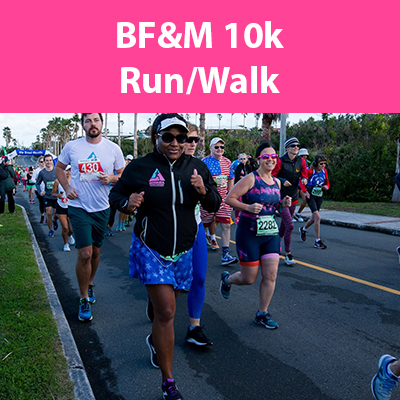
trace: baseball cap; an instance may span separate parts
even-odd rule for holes
[[[71,169],[71,165],[68,165],[65,170],[66,171],[70,169]]]
[[[189,131],[186,122],[176,117],[172,117],[166,116],[163,120],[162,116],[158,119],[157,124],[158,125],[154,126],[155,131],[157,134],[162,131],[172,126],[178,126],[183,129],[184,132],[188,133]]]
[[[219,142],[223,142],[221,143],[225,144],[225,141],[219,137],[217,137],[213,138],[210,142],[210,146],[212,146]]]
[[[130,154],[129,154],[124,158],[127,160],[131,160],[132,161],[133,160],[133,156]]]

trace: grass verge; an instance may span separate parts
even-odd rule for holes
[[[349,212],[367,214],[400,218],[400,204],[396,203],[381,203],[377,202],[367,203],[340,202],[333,201],[324,201],[321,208],[332,210]]]
[[[53,399],[66,400],[74,399],[73,385],[69,376],[68,368],[59,337],[56,324],[50,307],[40,271],[37,265],[29,233],[27,229],[21,208],[17,207],[15,215],[6,213],[0,216],[0,254],[0,399],[14,400]]]

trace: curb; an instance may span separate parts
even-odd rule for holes
[[[95,398],[82,361],[74,339],[57,294],[35,236],[25,208],[19,204],[15,204],[22,209],[27,227],[31,238],[37,264],[41,273],[51,308],[56,322],[64,353],[69,369],[69,374],[74,386],[74,393],[77,400],[95,400]]]
[[[321,218],[321,224],[325,224],[329,225],[342,227],[361,230],[377,232],[396,236],[400,236],[400,231],[395,229],[387,228],[379,226],[363,224],[350,223],[332,220]],[[307,216],[303,216],[304,221],[309,221],[307,220],[311,218]]]

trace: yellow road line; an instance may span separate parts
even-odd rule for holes
[[[400,291],[383,286],[354,277],[334,271],[308,263],[296,260],[296,263],[304,266],[310,268],[323,272],[336,276],[355,282],[368,286],[400,296]],[[237,243],[234,241],[230,240],[230,243],[235,244]],[[285,258],[284,256],[280,256],[281,260]],[[216,236],[218,239],[222,239],[220,237]]]

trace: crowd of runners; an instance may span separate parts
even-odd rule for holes
[[[38,202],[41,224],[47,223],[49,239],[54,237],[60,223],[64,251],[70,251],[73,245],[77,250],[76,272],[80,293],[78,315],[79,321],[86,322],[93,320],[92,305],[95,301],[94,281],[100,258],[101,246],[106,237],[114,235],[113,226],[118,211],[117,233],[122,234],[131,221],[135,219],[128,261],[130,277],[139,279],[149,293],[146,312],[152,323],[152,330],[145,339],[150,351],[150,363],[161,371],[163,397],[167,400],[183,399],[176,385],[172,371],[176,298],[180,290],[188,290],[187,303],[189,322],[185,340],[199,346],[213,345],[200,324],[205,295],[208,245],[214,251],[220,250],[216,235],[218,223],[221,229],[221,266],[239,263],[240,267],[235,273],[225,271],[221,274],[220,294],[229,300],[234,285],[252,285],[261,271],[259,307],[254,316],[254,323],[271,330],[280,327],[268,311],[275,289],[282,240],[286,265],[293,267],[296,263],[291,251],[292,232],[295,222],[304,223],[301,213],[307,203],[312,215],[299,229],[301,241],[306,241],[309,228],[314,225],[315,239],[314,248],[324,250],[328,246],[320,238],[320,211],[324,194],[329,188],[326,157],[319,154],[310,164],[308,149],[301,148],[298,138],[290,137],[284,142],[285,152],[281,157],[271,142],[259,144],[254,156],[241,152],[233,163],[225,157],[224,140],[218,136],[210,140],[210,154],[201,160],[195,157],[199,136],[198,128],[190,124],[179,114],[159,114],[151,127],[152,152],[141,158],[125,157],[116,144],[102,137],[103,117],[98,113],[84,113],[81,120],[86,136],[67,143],[55,163],[50,153],[38,158],[39,167],[15,171],[4,156],[0,170],[1,187],[0,213],[4,212],[4,200],[8,195],[9,211],[14,212],[13,194],[20,179],[31,204]],[[378,371],[370,385],[376,399],[388,399],[400,373],[399,361],[387,355],[380,358]],[[231,226],[236,223],[236,257],[230,248]],[[5,179],[1,177],[2,168],[10,173]],[[302,202],[296,213],[299,197]]]

